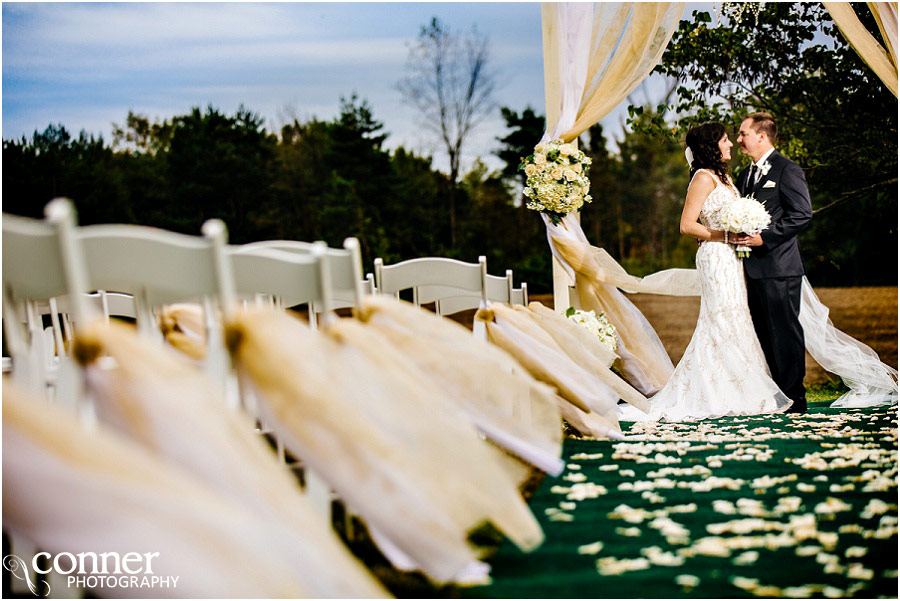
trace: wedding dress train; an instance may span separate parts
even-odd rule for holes
[[[747,292],[742,264],[733,247],[723,242],[703,242],[697,252],[696,262],[701,288],[701,306],[696,329],[682,358],[664,387],[649,400],[650,410],[646,413],[629,406],[620,406],[620,419],[624,421],[686,421],[723,416],[783,412],[792,404],[771,378],[762,350],[754,330],[747,302]],[[737,191],[714,178],[718,184],[704,202],[700,215],[700,223],[713,229],[724,229],[718,221],[717,213],[724,204],[738,198]]]

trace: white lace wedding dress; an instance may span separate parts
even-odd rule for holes
[[[724,416],[784,412],[792,403],[779,389],[771,377],[749,313],[743,267],[732,246],[723,242],[703,242],[696,253],[696,265],[701,285],[701,305],[697,325],[689,345],[666,385],[649,400],[650,409],[648,414],[627,405],[619,405],[621,421],[687,421]],[[700,222],[711,229],[724,230],[716,214],[724,204],[736,200],[739,196],[733,185],[725,185],[711,172],[700,170],[714,177],[716,187],[705,200],[700,215]]]

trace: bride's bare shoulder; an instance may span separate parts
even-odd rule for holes
[[[706,169],[698,169],[691,178],[691,182],[699,180],[706,180],[715,185],[717,180],[716,176],[710,171]]]
[[[704,191],[707,193],[714,189],[717,185],[715,176],[711,173],[705,170],[699,170],[694,173],[688,188],[689,192],[694,191],[699,192]]]

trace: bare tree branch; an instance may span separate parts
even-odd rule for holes
[[[493,93],[496,86],[496,76],[489,68],[489,46],[487,37],[479,33],[474,25],[469,35],[463,36],[451,32],[435,16],[428,26],[423,26],[416,41],[409,46],[406,76],[396,85],[405,102],[419,111],[422,127],[439,138],[449,159],[451,188],[449,198],[451,245],[455,247],[456,231],[455,199],[463,148],[473,131],[495,108]]]
[[[898,178],[893,178],[862,188],[845,193],[832,202],[825,206],[817,209],[813,211],[813,214],[819,214],[851,198],[872,190],[894,184],[898,182]]]
[[[489,40],[474,27],[465,37],[446,28],[437,18],[433,18],[428,26],[423,26],[416,41],[410,44],[406,76],[396,85],[406,103],[414,107],[420,114],[423,127],[439,137],[450,160],[451,179],[456,182],[459,176],[459,161],[462,150],[473,131],[495,108],[493,94],[496,87],[496,76],[489,68]]]

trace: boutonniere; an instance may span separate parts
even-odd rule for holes
[[[771,164],[767,161],[760,166],[759,167],[760,172],[762,177],[766,176],[771,168]]]

